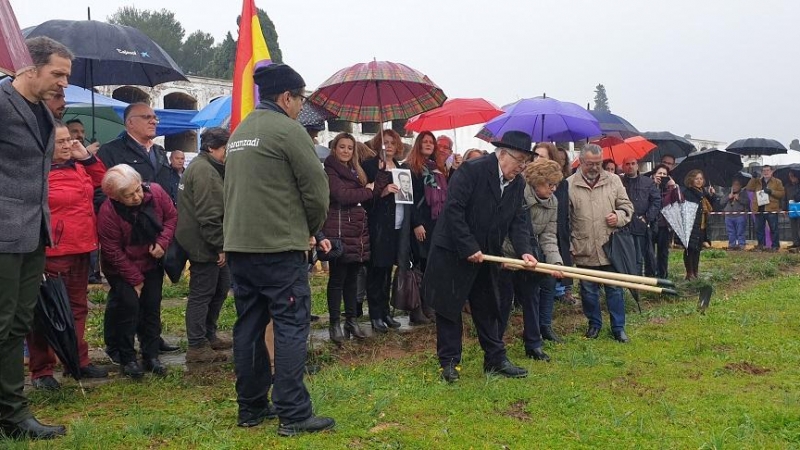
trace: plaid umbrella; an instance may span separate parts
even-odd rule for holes
[[[341,120],[353,122],[382,122],[398,119],[406,119],[442,105],[446,98],[442,90],[425,75],[405,65],[386,61],[374,61],[367,63],[362,63],[340,70],[323,83],[307,100],[312,103],[326,110]]]
[[[19,70],[33,65],[32,61],[19,28],[12,8],[8,0],[0,0],[0,72],[13,76]]]

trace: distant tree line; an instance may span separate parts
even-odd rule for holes
[[[210,33],[198,30],[185,37],[186,31],[171,10],[163,9],[158,11],[140,10],[132,6],[124,6],[107,19],[111,23],[133,27],[138,29],[157,43],[169,54],[187,75],[226,79],[232,79],[234,67],[237,42],[229,31],[222,42],[217,43]],[[278,35],[273,22],[264,10],[258,8],[259,21],[273,62],[282,62],[282,54],[278,42]],[[241,17],[237,17],[235,22],[237,26]]]

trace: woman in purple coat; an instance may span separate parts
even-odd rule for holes
[[[344,251],[342,255],[330,262],[330,273],[327,289],[328,306],[330,318],[329,331],[331,340],[338,344],[351,335],[361,340],[366,337],[357,322],[357,279],[359,270],[370,258],[370,246],[366,212],[361,204],[372,200],[374,183],[368,183],[367,178],[355,154],[356,141],[353,136],[347,133],[341,133],[332,140],[331,153],[324,162],[325,171],[329,178],[330,194],[330,205],[327,219],[323,227],[323,234],[330,239],[338,239],[343,243]],[[341,305],[343,300],[345,307],[344,334],[340,325]]]

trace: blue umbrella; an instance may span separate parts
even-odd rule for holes
[[[220,126],[228,120],[231,115],[232,97],[229,95],[213,99],[207,106],[202,109],[191,119],[191,123],[203,128]]]
[[[590,110],[588,111],[596,118],[599,123],[600,128],[604,134],[616,136],[622,139],[626,139],[642,134],[630,122],[619,116],[609,112]]]
[[[536,97],[537,98],[523,99],[503,107],[504,113],[488,122],[476,136],[488,141],[501,136],[508,131],[522,131],[529,134],[533,140],[541,142],[550,141],[576,141],[603,134],[595,117],[579,105],[567,102],[562,102],[552,98]]]

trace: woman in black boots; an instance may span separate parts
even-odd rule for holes
[[[370,246],[366,212],[361,203],[372,201],[374,183],[369,183],[355,153],[356,142],[351,134],[341,133],[333,139],[331,153],[324,162],[325,171],[329,178],[330,194],[330,205],[327,219],[323,227],[323,234],[330,239],[340,239],[344,249],[343,254],[330,262],[330,274],[327,287],[328,306],[330,319],[329,331],[331,341],[338,344],[352,335],[358,339],[367,338],[357,323],[357,278],[359,270],[369,260]],[[340,318],[342,299],[345,306],[344,334],[340,324]]]
[[[713,187],[704,188],[705,180],[702,170],[691,170],[686,176],[684,182],[685,187],[683,192],[686,201],[699,204],[695,218],[689,242],[684,244],[685,249],[683,258],[686,271],[686,280],[698,279],[700,253],[703,247],[711,247],[707,234],[709,216],[718,202]]]

